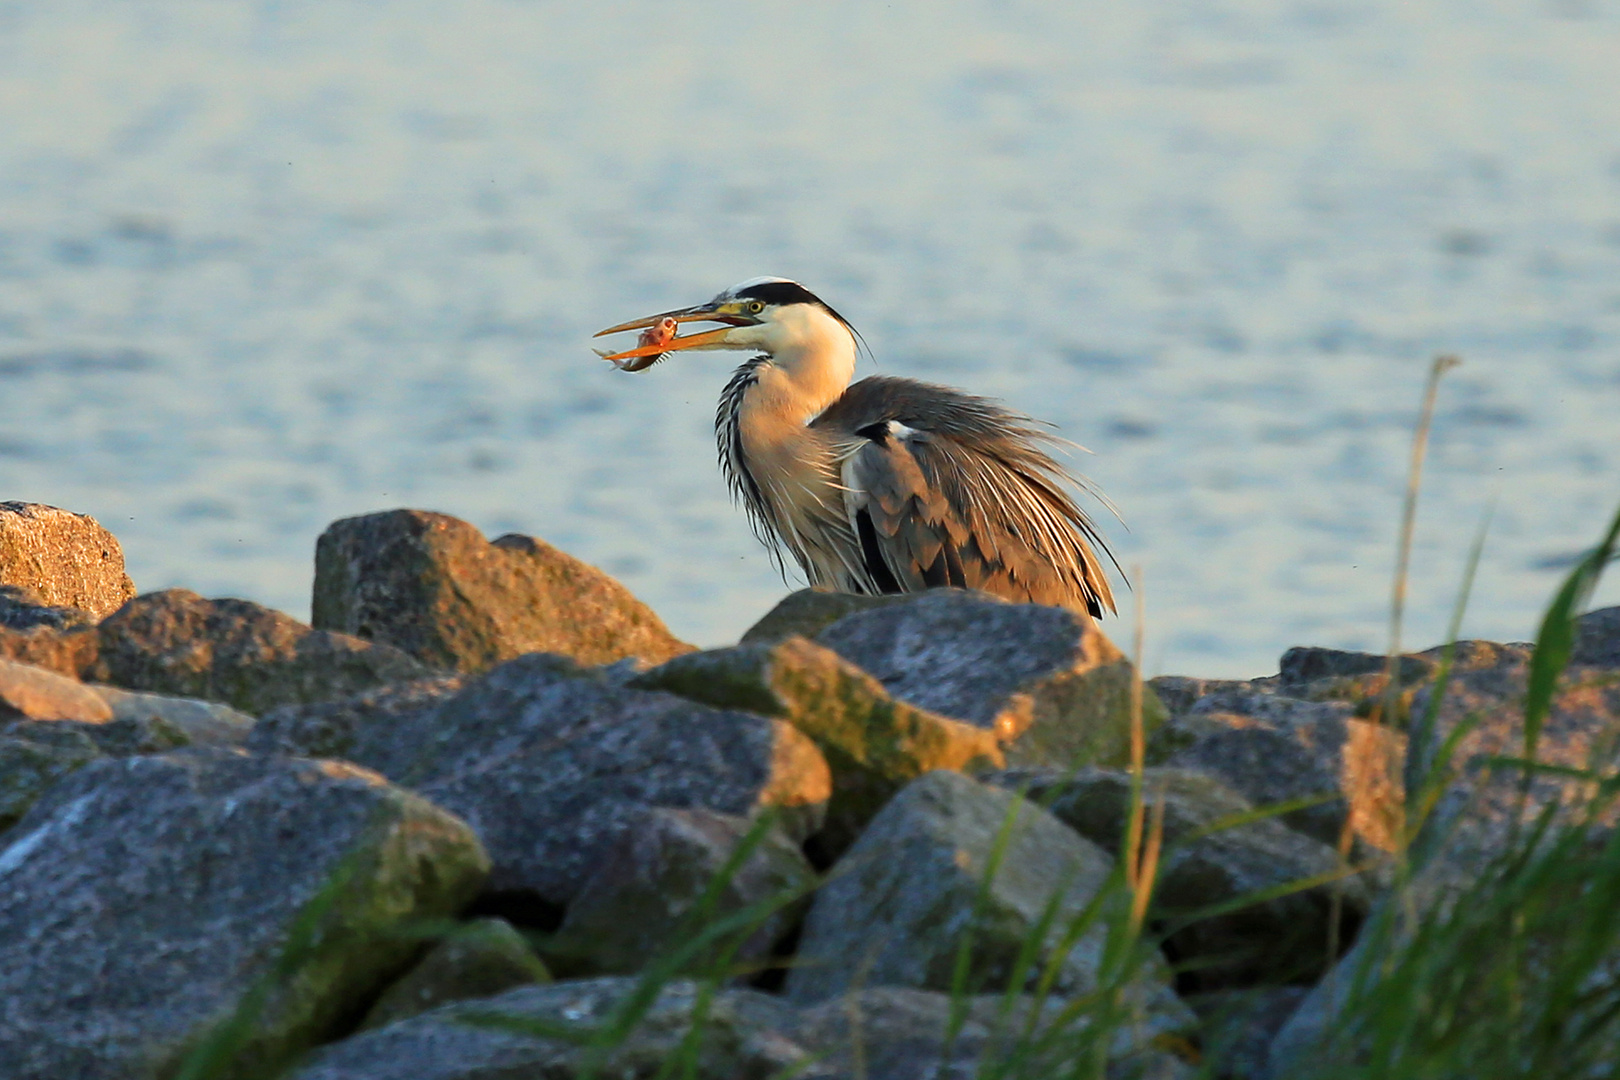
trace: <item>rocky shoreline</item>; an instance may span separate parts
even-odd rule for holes
[[[904,598],[793,592],[733,647],[695,651],[613,579],[530,536],[493,540],[448,516],[404,509],[334,522],[317,544],[311,626],[255,604],[173,590],[136,595],[115,539],[90,518],[35,504],[0,503],[0,1080],[172,1077],[230,1031],[232,1052],[199,1075],[354,1080],[655,1075],[679,1054],[703,1077],[968,1077],[1025,1033],[1073,1021],[1068,1003],[1106,1000],[1129,1015],[1100,1051],[1110,1077],[1285,1077],[1306,1057],[1337,1006],[1328,974],[1387,895],[1404,840],[1405,801],[1450,735],[1457,749],[1436,809],[1450,839],[1408,895],[1438,906],[1504,844],[1521,806],[1574,814],[1591,786],[1550,772],[1525,786],[1481,764],[1522,744],[1529,645],[1461,642],[1441,700],[1435,701],[1440,649],[1402,657],[1390,687],[1385,657],[1315,648],[1289,649],[1277,675],[1245,682],[1161,676],[1141,688],[1142,815],[1133,818],[1133,668],[1094,624],[1069,612],[948,589]],[[1540,760],[1572,769],[1611,763],[1620,742],[1620,607],[1586,614],[1539,742]],[[1149,952],[1121,959],[1111,908],[1152,849]],[[638,1023],[610,1045],[587,1034],[621,1022],[633,1005]]]

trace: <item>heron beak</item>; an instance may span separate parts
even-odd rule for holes
[[[599,353],[605,360],[616,361],[722,344],[726,334],[734,327],[749,325],[757,321],[732,310],[732,305],[707,304],[671,311],[629,321],[598,332],[594,337],[653,327],[668,317],[678,323],[701,321],[723,322],[728,325],[694,334],[675,337],[661,344],[641,346],[619,353]]]

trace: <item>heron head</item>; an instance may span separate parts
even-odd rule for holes
[[[687,350],[751,350],[778,356],[832,342],[854,344],[854,332],[846,320],[802,285],[784,278],[762,277],[742,282],[724,291],[706,303],[625,322],[599,332],[596,337],[633,330],[649,330],[671,319],[676,324],[691,322],[717,322],[725,325],[698,333],[668,337],[621,352],[600,354],[606,359],[617,362]],[[628,370],[640,370],[640,365],[626,365]]]

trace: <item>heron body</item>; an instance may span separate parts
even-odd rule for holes
[[[860,594],[915,592],[944,585],[978,589],[1018,601],[1062,605],[1098,618],[1115,604],[1096,550],[1108,551],[1094,525],[1065,489],[1075,480],[1044,449],[1051,439],[1035,422],[994,402],[947,387],[903,378],[870,377],[851,384],[856,365],[856,336],[844,318],[797,282],[765,277],[733,286],[707,304],[621,324],[602,333],[657,326],[667,320],[721,322],[723,327],[604,356],[624,367],[642,368],[639,358],[688,349],[740,349],[757,353],[735,371],[720,398],[715,421],[721,466],[762,542],[791,554],[813,586]]]

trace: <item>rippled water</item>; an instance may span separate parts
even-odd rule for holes
[[[785,590],[727,496],[714,464],[710,414],[729,365],[724,354],[679,358],[636,377],[607,370],[586,348],[591,331],[765,273],[800,278],[856,322],[882,370],[998,394],[1097,452],[1076,463],[1112,495],[1132,530],[1113,527],[1122,563],[1145,567],[1150,670],[1255,675],[1294,642],[1381,647],[1409,433],[1429,356],[1441,349],[1466,357],[1444,388],[1419,526],[1410,643],[1439,638],[1472,531],[1493,495],[1498,509],[1467,631],[1480,636],[1525,638],[1562,565],[1596,535],[1620,490],[1620,3],[1354,0],[1126,3],[676,3],[0,0],[0,494],[92,512],[121,536],[137,585],[247,596],[307,617],[312,542],[330,519],[400,504],[445,510],[495,532],[531,531],[620,576],[692,641],[732,639]]]

